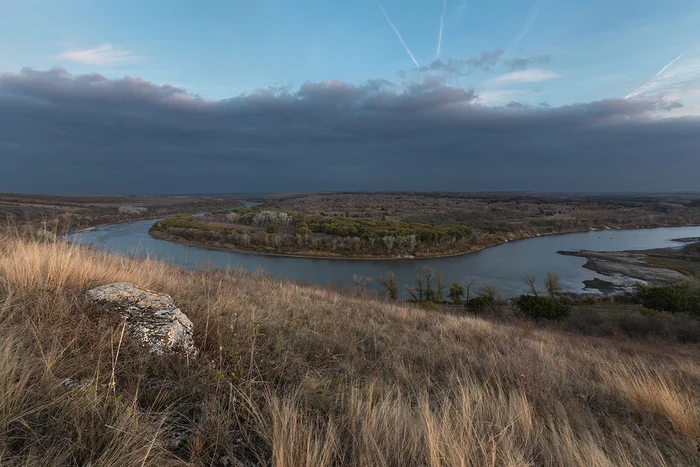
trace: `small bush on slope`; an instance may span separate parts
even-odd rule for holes
[[[536,320],[542,319],[557,320],[561,320],[569,316],[571,311],[571,307],[564,304],[552,297],[546,296],[521,295],[517,302],[519,310],[525,315]]]

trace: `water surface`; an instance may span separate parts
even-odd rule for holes
[[[577,250],[582,249],[603,251],[632,250],[683,246],[671,239],[700,236],[700,227],[684,227],[590,232],[540,237],[507,243],[472,254],[446,258],[418,260],[388,260],[366,261],[294,258],[232,252],[180,244],[152,238],[147,232],[156,219],[128,223],[107,225],[88,231],[72,234],[68,238],[82,244],[90,244],[107,251],[162,259],[189,268],[197,268],[213,265],[223,269],[241,267],[251,271],[260,267],[277,277],[323,284],[343,282],[351,284],[353,274],[374,278],[394,272],[401,284],[413,283],[424,265],[429,265],[444,275],[446,284],[450,284],[456,280],[475,279],[476,286],[490,284],[507,296],[516,295],[524,291],[523,278],[530,275],[542,278],[549,272],[557,273],[565,290],[576,292],[584,291],[584,280],[606,277],[582,267],[586,259],[556,254],[560,250]]]

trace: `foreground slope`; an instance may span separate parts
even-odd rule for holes
[[[409,305],[349,296],[316,287],[306,287],[238,271],[186,271],[160,263],[101,254],[59,242],[42,242],[0,236],[0,457],[2,465],[263,465],[288,466],[347,465],[366,466],[599,465],[698,465],[700,428],[700,351],[699,347],[583,337],[523,324],[496,323],[474,317],[443,314]],[[169,294],[193,322],[199,356],[192,360],[150,357],[124,335],[120,317],[106,315],[85,299],[82,292],[97,285],[126,281]]]

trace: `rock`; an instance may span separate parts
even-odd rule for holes
[[[130,283],[116,283],[104,285],[87,291],[87,297],[101,305],[105,311],[118,312],[126,319],[126,328],[132,337],[142,342],[148,347],[150,352],[159,355],[182,353],[189,356],[194,356],[197,352],[192,337],[192,324],[188,317],[178,308],[174,304],[172,298],[168,295],[142,288]]]

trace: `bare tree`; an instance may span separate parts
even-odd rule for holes
[[[472,280],[467,279],[466,281],[465,279],[465,302],[469,302],[471,295],[471,289],[475,281],[475,279],[470,279]]]
[[[490,284],[487,284],[481,287],[481,296],[495,298],[497,294],[497,290],[494,286]]]
[[[427,265],[423,267],[423,278],[425,282],[425,299],[428,301],[433,301],[435,297],[435,292],[432,287],[432,283],[435,278],[435,269],[432,267]]]
[[[560,293],[561,288],[559,280],[560,280],[559,275],[549,272],[545,279],[545,287],[549,296],[553,298]]]
[[[424,293],[424,286],[423,288],[424,281],[423,277],[419,275],[417,275],[416,279],[417,287],[418,285],[417,290],[419,301],[423,301]]]
[[[355,287],[358,296],[364,295],[366,288],[373,283],[373,279],[369,277],[365,277],[360,275],[354,274],[352,277]]]
[[[529,291],[535,296],[539,296],[539,294],[536,287],[536,278],[533,276],[528,276],[523,279],[524,283],[528,286]]]
[[[396,239],[396,243],[398,248],[400,249],[404,249],[406,245],[406,237],[404,236],[397,236]]]
[[[437,300],[439,302],[443,302],[444,298],[444,291],[446,287],[444,283],[444,278],[442,274],[438,274],[436,278]]]
[[[411,252],[416,249],[417,240],[415,235],[410,235],[406,237],[407,239],[407,243],[409,252]]]
[[[421,299],[419,299],[420,294],[416,288],[416,287],[411,285],[407,285],[405,288],[406,290],[413,299],[415,301],[421,301]]]
[[[386,236],[382,238],[382,239],[389,253],[391,253],[394,244],[396,239],[392,236]]]

